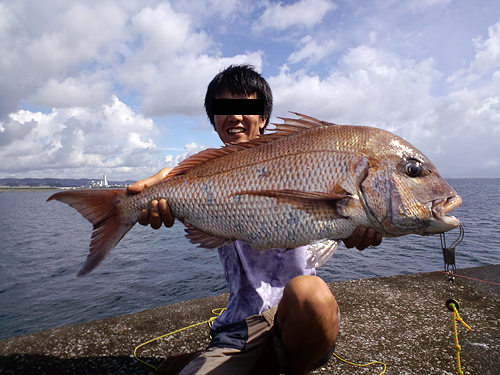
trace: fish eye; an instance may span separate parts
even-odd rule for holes
[[[414,159],[409,159],[405,167],[406,174],[410,177],[417,177],[421,175],[423,173],[424,169],[421,163],[418,161]]]

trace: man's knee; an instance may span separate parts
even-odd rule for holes
[[[318,338],[327,342],[334,343],[339,331],[338,306],[335,298],[326,284],[321,278],[313,276],[300,276],[291,280],[285,288],[283,297],[278,310],[278,325],[280,330],[287,321],[300,330],[300,326],[304,331],[316,334]]]
[[[286,302],[291,304],[290,308],[297,309],[308,314],[323,314],[327,311],[332,311],[336,313],[338,309],[337,303],[327,284],[320,278],[315,276],[298,276],[290,281],[285,288],[283,297]]]

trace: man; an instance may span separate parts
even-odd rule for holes
[[[339,329],[338,310],[336,300],[323,280],[316,276],[315,269],[305,269],[306,246],[288,250],[274,249],[261,253],[240,241],[218,249],[230,291],[229,303],[225,312],[216,319],[212,328],[212,342],[206,350],[198,354],[181,370],[180,374],[278,374],[284,372],[288,374],[305,374],[327,362],[332,354]],[[231,66],[217,75],[208,86],[205,102],[207,114],[216,132],[225,144],[250,141],[263,133],[270,120],[272,108],[272,93],[267,83],[250,65]],[[256,114],[232,115],[214,113],[213,104],[224,99],[261,99],[264,103],[262,113]],[[139,222],[157,229],[164,223],[168,228],[173,225],[174,219],[165,200],[152,201],[150,209],[142,212]],[[368,246],[381,244],[381,236],[371,228],[359,227],[350,239],[343,240],[347,247],[356,247],[361,250]],[[129,192],[135,193],[165,178],[171,168],[165,168],[153,177],[138,182],[128,188]]]

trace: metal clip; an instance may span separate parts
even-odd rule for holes
[[[464,236],[464,229],[461,223],[460,226],[460,233],[458,238],[454,241],[450,247],[446,246],[445,233],[440,233],[442,250],[444,262],[444,269],[447,273],[448,279],[448,289],[450,297],[446,304],[449,309],[448,301],[456,301],[453,299],[454,293],[454,286],[455,278],[454,273],[456,269],[455,254],[455,247],[463,240]],[[458,303],[456,303],[457,309],[458,311]]]
[[[447,272],[452,272],[452,273],[456,270],[455,255],[455,247],[442,247],[442,250],[444,262],[444,270]]]
[[[460,233],[458,238],[454,241],[450,247],[447,247],[446,244],[445,234],[443,233],[440,234],[442,250],[444,262],[444,270],[449,273],[453,273],[456,269],[455,256],[455,247],[463,240],[464,236],[464,229],[462,224],[460,224]]]

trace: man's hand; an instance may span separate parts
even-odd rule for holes
[[[158,229],[162,226],[162,222],[166,227],[172,227],[174,223],[175,219],[172,215],[167,201],[163,199],[158,200],[154,200],[151,202],[150,209],[143,209],[139,218],[139,223],[142,225],[146,225],[150,224],[153,229]],[[155,184],[163,180],[172,169],[173,168],[164,168],[154,176],[141,180],[131,185],[127,186],[127,192],[130,194],[135,194],[140,192],[146,188]]]
[[[344,239],[343,241],[346,247],[349,248],[355,247],[359,250],[363,250],[367,247],[372,246],[377,246],[381,244],[382,240],[382,235],[374,230],[372,227],[368,228],[364,226],[360,226],[356,228],[351,237]]]

